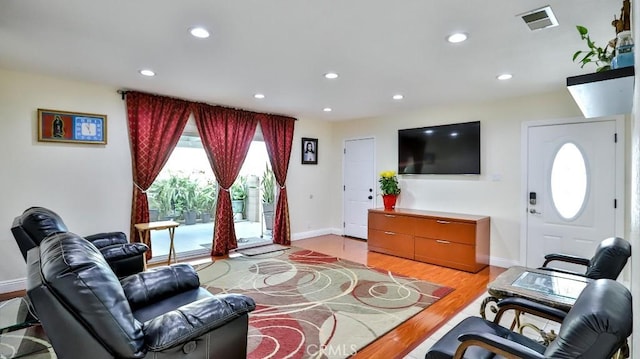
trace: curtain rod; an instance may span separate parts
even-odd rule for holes
[[[121,99],[124,100],[125,100],[127,92],[129,91],[126,90],[118,89],[116,92],[121,95]]]
[[[277,114],[265,113],[261,113],[254,111],[244,109],[240,108],[236,108],[219,105],[214,105],[203,102],[200,102],[182,99],[176,98],[170,96],[154,94],[151,94],[151,95],[177,99],[178,100],[195,103],[200,103],[211,106],[225,108],[230,109],[247,112],[252,112],[258,114],[263,114],[279,116],[292,118],[296,121],[298,121],[298,119],[294,117],[287,115]],[[121,95],[121,99],[125,101],[126,95],[126,94],[130,91],[122,89],[118,89],[116,92]]]

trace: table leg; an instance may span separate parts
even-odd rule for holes
[[[480,314],[483,319],[487,319],[486,314],[486,308],[490,303],[494,303],[489,306],[490,311],[495,315],[497,312],[497,308],[495,304],[499,301],[498,298],[491,296],[487,296],[481,303],[480,310]]]
[[[168,227],[169,232],[170,242],[170,246],[169,250],[168,261],[167,265],[169,265],[171,262],[171,258],[173,252],[173,256],[174,262],[177,262],[175,250],[174,245],[174,235],[175,229],[174,227],[170,227],[169,229]]]

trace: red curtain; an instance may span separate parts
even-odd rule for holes
[[[216,207],[214,235],[211,255],[216,256],[228,254],[229,250],[237,248],[237,242],[233,219],[229,189],[237,177],[246,156],[257,126],[256,114],[251,112],[201,104],[196,104],[194,108],[194,115],[197,127],[206,153],[219,184],[218,199]]]
[[[275,212],[275,219],[273,229],[273,239],[274,243],[286,245],[290,245],[291,241],[290,236],[290,226],[287,193],[285,185],[288,171],[290,156],[292,147],[295,119],[287,117],[274,115],[258,114],[259,121],[272,167],[276,180],[279,185],[279,194]]]
[[[178,142],[190,115],[190,103],[182,100],[136,92],[127,92],[126,102],[132,158],[132,166],[134,186],[133,191],[131,227],[131,241],[138,238],[133,224],[149,222],[148,201],[146,191],[151,185],[163,167]],[[147,259],[151,258],[151,242],[147,243],[150,247],[147,253]]]

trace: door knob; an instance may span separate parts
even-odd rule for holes
[[[537,211],[536,209],[532,208],[528,211],[532,214],[542,214],[542,213]]]

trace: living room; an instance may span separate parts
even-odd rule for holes
[[[400,177],[401,194],[397,207],[486,215],[491,217],[491,265],[507,268],[521,263],[521,241],[523,202],[522,182],[522,126],[525,122],[583,117],[580,110],[560,79],[561,86],[523,96],[459,103],[454,100],[389,115],[370,116],[346,121],[326,120],[321,113],[315,116],[299,116],[296,125],[287,183],[293,245],[296,240],[327,234],[341,234],[344,216],[342,197],[343,150],[345,139],[375,138],[375,172],[397,168],[397,129],[471,121],[482,122],[482,173],[477,176],[450,176]],[[39,205],[51,208],[63,216],[67,225],[79,234],[118,230],[129,233],[132,189],[131,162],[125,103],[117,92],[121,87],[76,79],[71,76],[58,76],[6,66],[0,60],[0,122],[5,126],[1,134],[4,172],[0,179],[3,190],[4,205],[0,209],[0,221],[6,224],[5,235],[0,240],[0,252],[4,253],[4,260],[0,262],[0,293],[24,289],[26,268],[8,228],[13,218],[30,206]],[[37,141],[37,112],[39,108],[106,114],[108,118],[108,144],[104,146],[44,143]],[[638,245],[637,186],[633,179],[637,176],[638,136],[635,113],[625,117],[627,163],[624,206],[626,210],[624,234],[634,245]],[[299,148],[302,137],[318,138],[318,165],[302,165]],[[622,279],[630,284],[633,273],[639,273],[635,265],[624,273]],[[376,207],[383,205],[380,196],[375,195]],[[574,63],[576,71],[568,76],[581,72]]]

